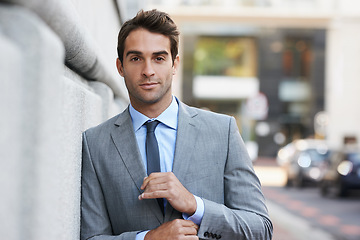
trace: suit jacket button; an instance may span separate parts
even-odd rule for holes
[[[204,237],[209,237],[210,236],[209,232],[206,231],[204,234]]]
[[[215,238],[218,239],[222,238],[221,237],[221,235],[219,235]]]

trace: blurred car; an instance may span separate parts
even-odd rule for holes
[[[283,167],[287,178],[286,186],[290,186],[303,187],[308,183],[317,183],[319,180],[323,171],[321,170],[324,166],[324,163],[328,157],[330,152],[325,141],[316,139],[303,139],[299,140],[296,140],[279,150],[278,154],[277,159],[278,164]]]
[[[278,153],[277,154],[276,160],[279,166],[283,166],[287,164],[293,156],[295,152],[296,149],[295,146],[296,141],[292,141],[294,142],[289,143],[283,147],[279,149]]]
[[[336,196],[343,197],[347,196],[350,190],[355,189],[360,189],[360,150],[343,150],[339,151],[333,152],[329,159],[328,166],[324,170],[323,176],[320,182],[320,190],[323,197],[332,193]]]

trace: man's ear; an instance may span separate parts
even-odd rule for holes
[[[119,58],[117,58],[116,61],[116,62],[117,69],[119,73],[123,78],[124,76],[123,67],[121,62]]]
[[[174,60],[173,67],[173,75],[175,75],[177,71],[180,64],[180,58],[178,54]]]

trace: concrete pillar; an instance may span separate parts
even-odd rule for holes
[[[54,0],[0,0],[2,2],[6,2],[23,6],[31,10],[39,16],[59,37],[62,41],[65,47],[65,64],[74,71],[87,79],[101,81],[110,86],[115,95],[120,98],[124,96],[123,86],[117,80],[116,75],[112,74],[116,71],[109,71],[109,69],[115,69],[115,67],[111,68],[103,64],[105,63],[100,50],[95,43],[93,38],[84,26],[76,8],[75,8],[72,0],[64,0],[60,1]],[[86,2],[78,8],[94,10],[94,14],[88,14],[94,18],[94,15],[102,15],[113,16],[115,12],[109,12],[115,8],[108,7],[106,13],[97,12],[98,8]],[[105,27],[104,22],[102,22],[102,29],[109,29]],[[115,57],[112,60],[112,66],[115,66]],[[113,46],[114,57],[116,50],[116,46]],[[113,25],[118,25],[118,21],[114,21]],[[101,4],[109,6],[109,4]],[[117,26],[116,31],[119,31]],[[116,39],[116,34],[113,38]],[[108,19],[104,17],[101,19]]]
[[[12,5],[0,4],[0,30],[1,39],[7,43],[11,42],[12,47],[6,47],[10,45],[0,45],[8,50],[1,51],[1,73],[5,80],[5,86],[1,86],[1,119],[6,122],[1,125],[1,133],[5,133],[1,140],[1,164],[7,166],[1,169],[1,176],[5,178],[6,192],[2,192],[1,207],[2,205],[0,235],[5,239],[61,239],[63,229],[59,224],[61,217],[60,211],[61,181],[59,177],[59,165],[61,153],[59,149],[59,139],[56,133],[60,122],[60,100],[59,93],[60,79],[63,69],[64,50],[60,39],[35,15],[26,9]],[[3,224],[8,222],[9,226]]]
[[[66,77],[62,77],[61,86],[62,99],[60,128],[58,133],[61,137],[59,147],[62,153],[59,162],[60,176],[59,176],[61,191],[60,199],[61,203],[58,207],[60,212],[57,217],[61,217],[60,223],[63,231],[62,235],[60,235],[55,239],[79,239],[80,219],[80,202],[81,168],[82,132],[85,129],[100,123],[103,120],[102,115],[102,99],[96,94],[72,79]]]
[[[23,144],[20,140],[21,132],[19,127],[21,124],[20,114],[21,116],[21,103],[20,98],[14,94],[20,87],[21,83],[21,75],[19,69],[21,69],[21,54],[20,49],[7,38],[2,32],[2,28],[0,25],[0,51],[3,56],[12,56],[9,58],[0,57],[0,71],[1,75],[0,100],[0,110],[1,114],[0,121],[0,172],[0,189],[2,198],[0,206],[0,235],[5,239],[20,239],[20,233],[18,230],[18,224],[21,220],[21,193],[20,189],[21,185],[21,179],[13,176],[20,176],[21,171],[21,155],[19,149],[23,149]]]

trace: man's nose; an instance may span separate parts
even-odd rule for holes
[[[142,74],[148,78],[154,75],[155,74],[153,66],[151,60],[148,60],[144,62],[143,72]]]

